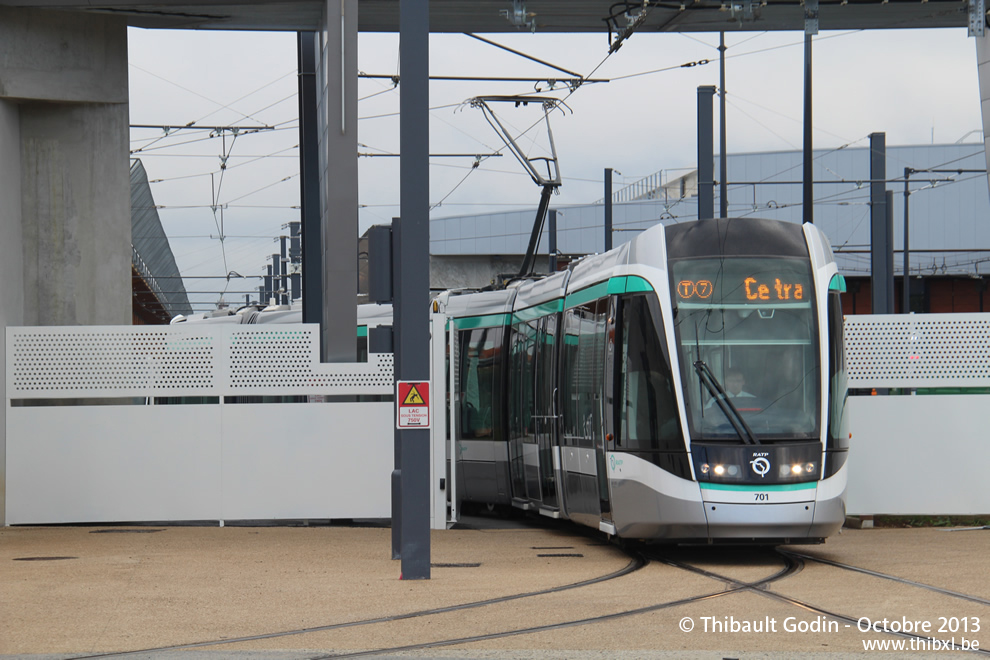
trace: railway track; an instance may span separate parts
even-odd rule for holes
[[[631,574],[645,567],[648,562],[642,555],[632,554],[628,564],[621,569],[601,576],[564,585],[443,607],[415,611],[380,617],[254,635],[203,641],[193,643],[138,649],[129,651],[71,656],[71,660],[85,660],[99,658],[111,658],[142,654],[189,650],[303,635],[378,624],[383,624],[456,612],[583,588],[617,579]]]
[[[622,569],[598,577],[561,586],[438,608],[427,609],[386,616],[262,634],[113,653],[73,656],[73,660],[88,658],[106,658],[220,647],[238,643],[262,641],[365,626],[382,625],[436,616],[586,588],[632,575],[654,562],[722,583],[720,588],[685,597],[648,604],[599,615],[484,633],[369,649],[320,654],[300,653],[299,660],[323,660],[419,651],[496,640],[612,621],[750,592],[809,613],[827,618],[849,627],[856,627],[861,617],[782,594],[770,587],[800,573],[809,562],[843,571],[884,580],[983,606],[990,606],[990,600],[881,572],[789,550],[752,550],[746,555],[749,565],[757,568],[777,564],[773,572],[758,579],[744,580],[727,574],[724,570],[703,568],[685,557],[696,555],[696,551],[681,549],[650,549],[628,553],[631,559]],[[904,638],[938,642],[941,648],[990,655],[990,650],[963,648],[943,639],[896,630],[884,625],[874,631]]]
[[[666,559],[666,563],[684,570],[732,585],[743,586],[764,597],[788,604],[814,614],[824,616],[848,626],[858,626],[863,617],[836,612],[814,604],[771,591],[749,587],[734,578],[696,567],[681,561]],[[990,606],[990,601],[974,596],[941,588],[911,580],[806,554],[776,549],[775,553],[787,560],[798,562],[813,561],[824,565],[875,577],[959,599]],[[990,650],[965,648],[951,641],[936,637],[916,634],[899,630],[880,622],[872,622],[874,631],[909,639],[921,640],[930,644],[937,642],[939,648],[956,651],[963,651],[990,656]]]

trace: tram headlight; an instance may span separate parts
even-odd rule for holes
[[[740,469],[738,465],[730,464],[718,464],[712,465],[705,463],[701,465],[701,473],[706,475],[710,473],[716,477],[738,477],[740,474]]]
[[[796,478],[813,474],[817,471],[818,467],[816,462],[802,462],[804,463],[783,464],[779,470],[779,476],[784,479],[789,478]]]

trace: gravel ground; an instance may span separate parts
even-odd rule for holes
[[[432,562],[457,565],[434,568],[429,581],[399,581],[400,562],[390,560],[390,530],[364,527],[165,527],[111,528],[123,533],[93,533],[108,527],[10,527],[0,529],[0,657],[61,658],[139,650],[295,631],[288,635],[180,650],[132,654],[132,658],[293,660],[383,648],[382,653],[365,657],[573,659],[845,658],[880,657],[942,658],[961,653],[907,646],[905,653],[864,652],[864,642],[910,640],[858,628],[750,589],[666,608],[664,603],[727,591],[738,583],[760,580],[782,570],[784,560],[769,552],[743,548],[689,548],[670,551],[666,556],[726,577],[721,581],[658,561],[621,578],[589,586],[429,616],[328,630],[298,631],[371,618],[384,617],[546,589],[612,573],[628,565],[631,558],[616,547],[558,525],[548,529],[515,523],[507,528],[463,529],[432,533]],[[990,646],[990,606],[807,560],[800,571],[763,589],[836,614],[929,624],[931,637]],[[985,531],[950,532],[940,529],[848,529],[822,546],[797,546],[789,550],[893,575],[990,600],[990,535]],[[405,652],[403,646],[489,635],[509,630],[522,632],[514,635]],[[786,623],[814,628],[789,633]]]

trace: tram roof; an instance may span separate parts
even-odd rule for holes
[[[288,31],[321,29],[325,0],[217,0],[198,2],[187,0],[0,0],[0,5],[119,15],[135,27],[183,29],[230,29]],[[611,0],[525,0],[521,3],[530,25],[516,26],[509,20],[513,13],[513,0],[430,0],[430,29],[434,32],[468,32],[495,33],[533,30],[537,33],[606,32],[606,21],[616,4]],[[643,24],[636,29],[641,32],[690,32],[804,30],[804,3],[796,0],[734,0],[729,3],[718,0],[692,0],[688,2],[671,2],[651,8]],[[871,1],[819,0],[819,18],[821,30],[967,27],[969,20],[968,2],[957,0],[877,0]],[[369,32],[398,32],[400,0],[359,0],[359,30]],[[615,17],[621,30],[626,22],[621,13]]]

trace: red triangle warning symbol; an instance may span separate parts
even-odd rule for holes
[[[424,405],[425,401],[417,389],[415,385],[412,385],[401,405]]]

